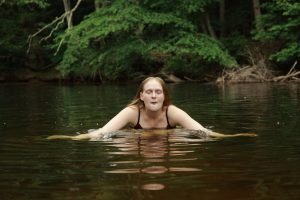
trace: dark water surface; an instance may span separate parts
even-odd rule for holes
[[[81,199],[100,199],[104,200],[119,199],[163,199],[182,200],[205,199],[209,200],[232,199],[244,200],[261,199],[295,200],[300,198],[300,85],[294,84],[283,85],[257,84],[227,86],[223,88],[195,83],[189,84],[169,85],[174,103],[185,110],[194,118],[205,126],[219,132],[227,133],[242,132],[255,132],[260,136],[256,138],[234,138],[219,140],[212,140],[200,138],[185,130],[175,130],[169,133],[157,132],[134,133],[122,130],[116,137],[106,141],[46,141],[46,137],[53,134],[73,134],[86,132],[90,129],[100,127],[128,103],[135,93],[136,85],[74,86],[19,84],[0,84],[0,200]]]

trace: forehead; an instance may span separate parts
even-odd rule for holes
[[[162,86],[159,81],[158,81],[154,79],[150,80],[144,84],[143,88],[144,90],[153,89],[161,89],[162,91]]]

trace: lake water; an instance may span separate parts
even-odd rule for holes
[[[67,86],[51,84],[21,84],[0,84],[0,200],[76,199],[81,200],[99,199],[103,200],[148,199],[196,200],[203,199],[211,200],[230,199],[244,200],[263,199],[293,200],[300,199],[300,93],[300,84],[249,84],[220,87],[195,83],[169,85],[174,104],[186,111],[204,126],[218,132],[226,133],[245,132],[256,132],[259,136],[255,138],[235,138],[216,140],[200,138],[185,130],[175,130],[168,133],[152,133],[146,132],[138,134],[128,131],[119,132],[118,136],[106,141],[47,141],[46,137],[53,134],[63,134],[72,135],[86,132],[90,129],[100,127],[104,124],[130,101],[138,85],[77,85]]]

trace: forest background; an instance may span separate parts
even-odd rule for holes
[[[148,75],[161,74],[173,80],[177,77],[183,80],[209,81],[216,80],[220,83],[233,81],[237,82],[278,81],[292,80],[299,81],[300,35],[300,3],[295,0],[183,0],[53,0],[0,0],[0,81],[26,81],[34,79],[50,81],[65,80],[106,82],[111,81],[127,81],[138,80]]]

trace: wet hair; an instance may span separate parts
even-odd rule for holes
[[[138,108],[142,108],[144,107],[144,103],[140,98],[140,93],[143,92],[144,88],[144,85],[151,80],[155,80],[159,82],[162,87],[164,96],[164,99],[163,106],[167,106],[171,105],[171,101],[169,91],[167,86],[165,82],[162,78],[158,77],[149,77],[145,79],[140,83],[140,84],[138,88],[137,92],[133,99],[128,105],[129,106],[135,106],[133,105],[140,107]]]

